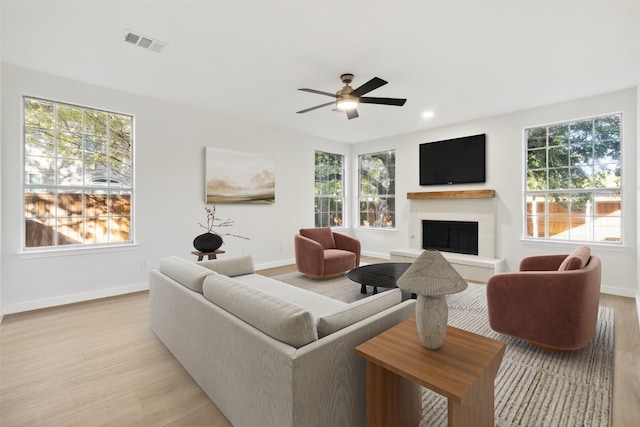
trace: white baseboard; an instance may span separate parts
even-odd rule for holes
[[[636,294],[637,315],[639,326],[640,328],[640,289]]]
[[[260,270],[278,267],[290,265],[295,264],[295,259],[285,259],[287,260],[282,260],[264,263],[262,263],[254,265],[254,269],[256,270]]]
[[[381,253],[366,251],[362,251],[361,254],[361,256],[365,256],[377,258],[386,259],[386,260],[390,259],[390,254],[388,253]]]
[[[29,301],[15,304],[10,304],[3,307],[3,315],[5,315],[58,306],[114,296],[148,290],[149,286],[148,282],[134,284],[121,287],[104,289],[94,291],[65,295],[49,298]]]
[[[636,294],[634,290],[609,286],[601,285],[601,293],[625,297],[629,297],[632,298],[636,297]]]

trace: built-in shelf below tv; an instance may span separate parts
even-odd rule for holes
[[[486,172],[485,168],[486,162],[486,134],[480,134],[471,136],[420,144],[419,149],[419,165],[420,185],[441,185],[471,183],[481,183],[486,181]]]

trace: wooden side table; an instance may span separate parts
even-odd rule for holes
[[[208,260],[217,259],[217,255],[219,254],[223,254],[226,252],[222,250],[216,250],[212,252],[207,252],[193,251],[191,252],[192,254],[197,256],[198,257],[197,261],[202,261],[204,256],[208,256]]]
[[[356,354],[366,359],[366,409],[367,426],[419,426],[422,403],[420,385],[448,398],[448,426],[494,426],[494,381],[500,366],[507,345],[503,342],[448,326],[443,346],[435,350],[429,350],[421,346],[414,317],[390,329],[355,348]]]

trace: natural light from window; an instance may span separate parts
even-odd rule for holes
[[[24,245],[25,249],[132,243],[133,153],[133,116],[36,98],[25,97],[23,101],[24,126]]]
[[[622,243],[621,174],[621,139],[622,117],[620,113],[604,116],[525,129],[526,174],[525,193],[525,238],[539,240]]]
[[[358,155],[359,197],[359,226],[374,228],[395,228],[395,150],[389,150],[375,153]]]
[[[344,226],[344,159],[344,155],[315,151],[315,180],[314,184],[315,202],[315,227],[339,227]]]

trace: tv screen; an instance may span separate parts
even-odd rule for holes
[[[419,161],[420,185],[431,185],[473,183],[485,182],[486,178],[485,169],[485,148],[486,134],[480,134],[471,136],[420,144]]]

